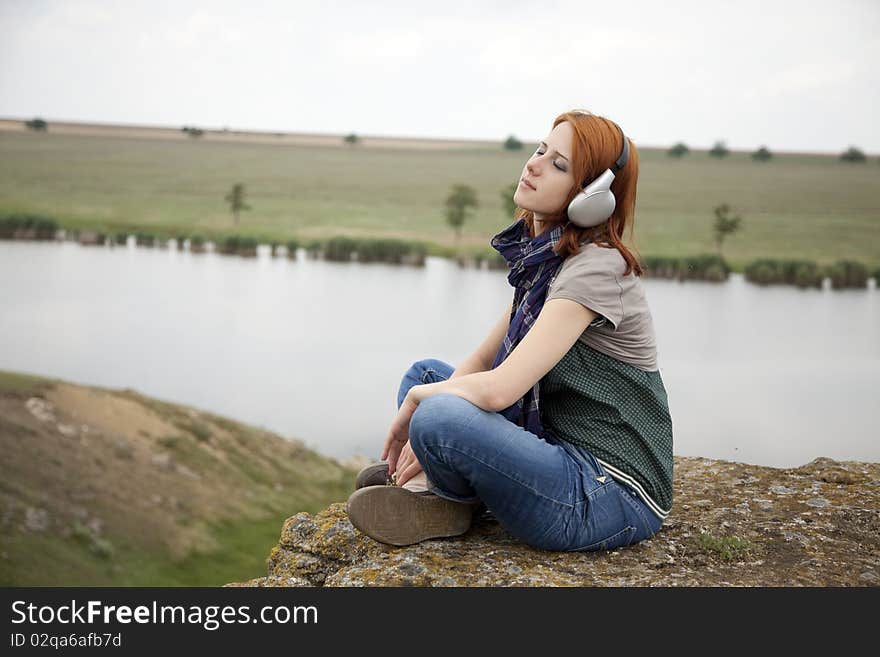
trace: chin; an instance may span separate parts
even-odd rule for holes
[[[524,204],[523,200],[520,195],[518,190],[513,196],[513,200],[517,207],[521,208],[525,210],[531,210],[533,209]]]

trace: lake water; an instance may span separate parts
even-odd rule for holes
[[[84,247],[72,242],[49,243],[0,241],[0,368],[113,388],[132,388],[147,395],[216,412],[302,441],[326,455],[343,458],[358,454],[377,459],[396,408],[396,396],[402,375],[415,360],[432,356],[456,365],[482,341],[513,296],[504,272],[460,268],[451,261],[429,257],[425,268],[309,260],[301,250],[296,260],[271,257],[263,247],[257,259],[129,247]],[[805,290],[784,286],[760,288],[734,274],[726,284],[643,280],[656,327],[659,366],[668,394],[674,427],[674,453],[781,467],[801,465],[819,456],[880,462],[877,406],[880,389],[880,293],[874,285],[864,290]]]

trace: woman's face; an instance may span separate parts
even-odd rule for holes
[[[563,121],[553,129],[550,133],[539,145],[535,152],[525,164],[521,178],[515,192],[513,199],[518,207],[533,211],[535,218],[539,220],[560,210],[575,183],[571,170],[572,145],[575,132],[568,121]]]

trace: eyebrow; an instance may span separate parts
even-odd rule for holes
[[[564,159],[569,163],[569,159],[557,150],[554,149],[554,152]],[[543,141],[538,142],[545,147],[549,146]]]

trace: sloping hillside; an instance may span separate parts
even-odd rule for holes
[[[131,390],[111,390],[0,371],[0,585],[215,585],[265,574],[265,560],[285,519],[301,511],[317,512],[333,502],[344,501],[353,488],[355,470],[306,448],[303,444],[196,409],[155,400]]]

